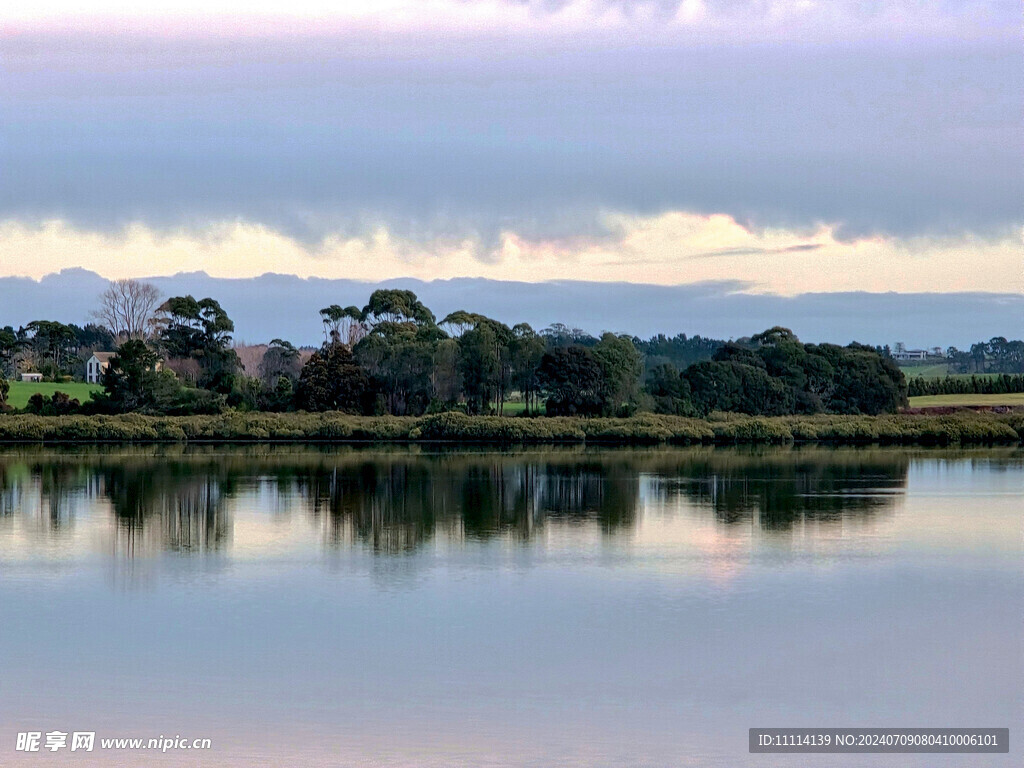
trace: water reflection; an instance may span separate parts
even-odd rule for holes
[[[620,463],[584,461],[575,456],[549,457],[466,454],[388,457],[318,466],[296,476],[295,483],[301,495],[309,500],[312,515],[327,518],[329,537],[334,544],[354,539],[369,544],[379,552],[411,551],[439,532],[450,538],[487,538],[506,533],[527,541],[546,520],[561,519],[598,524],[605,532],[629,526],[635,521],[641,473]]]
[[[695,457],[657,478],[656,492],[668,500],[681,496],[712,512],[723,523],[744,523],[756,518],[763,529],[785,530],[801,520],[837,521],[844,517],[870,517],[877,512],[889,510],[905,489],[910,459],[909,453],[878,450],[829,451],[825,450],[789,451],[754,450],[746,452],[720,452],[699,458]]]
[[[236,477],[215,471],[216,464],[193,467],[186,462],[153,460],[149,461],[103,462],[93,469],[92,476],[99,493],[109,501],[117,524],[118,548],[133,554],[137,542],[152,530],[163,549],[171,551],[205,551],[223,548],[230,539],[231,521],[225,507],[225,499],[234,493]]]
[[[551,525],[587,528],[602,537],[632,533],[646,505],[703,512],[723,527],[756,521],[765,532],[785,530],[802,521],[829,522],[851,517],[866,519],[892,509],[905,490],[912,453],[882,449],[692,449],[468,451],[431,452],[414,448],[392,450],[282,446],[223,448],[174,446],[118,448],[19,448],[0,451],[0,531],[16,526],[54,540],[70,533],[79,518],[107,519],[113,527],[113,550],[125,556],[156,550],[180,553],[215,552],[231,548],[237,515],[257,515],[266,520],[302,519],[316,526],[329,548],[363,546],[379,553],[408,553],[433,540],[456,541],[501,537],[526,542]]]

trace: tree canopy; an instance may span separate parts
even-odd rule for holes
[[[77,326],[46,320],[0,329],[0,372],[11,375],[23,369],[46,371],[56,378],[70,376],[92,350],[118,348],[103,377],[105,392],[94,404],[99,410],[159,413],[205,412],[223,408],[279,411],[293,409],[412,415],[457,409],[471,414],[506,414],[511,401],[523,415],[614,416],[645,410],[682,415],[704,415],[716,411],[771,415],[819,412],[873,414],[894,411],[907,404],[907,381],[884,349],[861,345],[803,344],[791,330],[776,326],[737,341],[661,335],[645,340],[606,331],[598,336],[556,322],[538,332],[526,323],[511,325],[468,309],[451,312],[439,321],[410,289],[374,290],[364,307],[337,302],[310,313],[311,327],[319,320],[325,339],[320,349],[300,349],[283,338],[246,348],[245,366],[233,347],[234,323],[217,299],[171,296],[156,308],[144,334],[139,323]],[[1024,343],[996,337],[963,353],[951,350],[953,363],[994,371],[1024,366]],[[111,290],[120,298],[139,287],[115,284]],[[1018,386],[1008,372],[996,387]],[[70,405],[50,402],[38,406],[55,410]]]

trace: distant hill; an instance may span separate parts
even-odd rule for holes
[[[817,342],[891,344],[898,339],[912,346],[964,346],[993,336],[1024,337],[1024,296],[1017,294],[954,293],[950,294],[848,293],[803,294],[792,297],[742,293],[743,283],[715,282],[673,286],[575,281],[520,283],[471,278],[425,282],[411,278],[372,283],[347,280],[302,279],[294,276],[271,274],[245,279],[213,278],[202,272],[150,279],[165,295],[190,294],[217,298],[236,322],[236,339],[258,344],[278,336],[299,344],[316,344],[322,339],[318,308],[332,303],[363,305],[371,292],[378,287],[400,287],[414,290],[439,318],[456,308],[477,311],[509,323],[524,321],[539,329],[557,321],[595,334],[608,330],[643,336],[683,333],[721,339],[736,338],[779,324],[790,328],[804,341]],[[81,324],[86,321],[107,281],[93,272],[74,268],[39,280],[12,277],[0,278],[0,325],[17,325],[43,318]]]

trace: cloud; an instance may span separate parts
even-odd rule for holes
[[[259,34],[359,31],[429,33],[444,30],[449,37],[499,32],[505,35],[585,35],[587,40],[602,39],[603,34],[630,32],[698,35],[703,39],[756,39],[766,33],[804,39],[922,34],[961,37],[974,34],[1015,34],[1018,21],[1015,5],[1001,0],[976,0],[972,2],[922,2],[918,0],[886,0],[878,3],[859,0],[575,0],[349,0],[345,3],[311,0],[153,0],[141,5],[130,0],[92,0],[87,9],[68,0],[38,0],[18,6],[4,16],[7,30],[20,32],[43,29],[125,30],[185,34]]]
[[[331,235],[365,240],[382,230],[398,240],[478,242],[477,256],[491,255],[507,231],[531,241],[610,237],[605,210],[647,218],[673,211],[728,215],[752,228],[811,229],[830,221],[838,239],[1001,238],[1022,225],[1024,145],[1016,139],[1024,96],[1017,8],[1001,3],[716,0],[679,2],[434,0],[418,3],[254,2],[223,0],[167,0],[143,12],[125,0],[100,0],[92,25],[65,0],[42,0],[5,15],[0,142],[0,219],[33,224],[58,219],[81,231],[115,234],[135,224],[171,234],[241,220],[297,240],[307,250]]]
[[[822,243],[810,243],[770,248],[764,247],[734,247],[699,253],[688,254],[688,258],[716,258],[726,256],[758,256],[776,253],[780,254],[795,253],[817,250],[824,247]]]
[[[492,247],[478,239],[435,238],[419,240],[398,236],[382,227],[366,237],[332,234],[311,245],[260,224],[231,222],[197,230],[157,231],[137,222],[115,234],[84,230],[56,220],[32,227],[12,220],[0,225],[0,260],[9,274],[38,278],[61,269],[82,267],[112,278],[203,271],[215,277],[239,278],[271,273],[323,278],[371,281],[409,277],[426,280],[474,277],[519,281],[578,280],[676,285],[708,281],[744,281],[748,291],[786,295],[827,291],[959,291],[1024,292],[1024,272],[1020,256],[1024,247],[1024,229],[996,239],[871,237],[849,240],[838,239],[834,227],[820,226],[812,230],[750,229],[726,214],[704,215],[676,210],[650,217],[607,212],[602,219],[608,236],[532,239],[510,230],[501,233],[498,244]]]
[[[314,241],[332,232],[366,233],[380,226],[415,238],[437,234],[491,238],[507,227],[535,237],[600,233],[599,212],[610,209],[648,215],[667,210],[725,212],[754,225],[812,226],[819,221],[837,222],[846,234],[946,234],[966,230],[987,235],[1021,223],[1023,145],[1015,140],[1024,96],[1019,44],[977,47],[826,48],[658,48],[580,52],[552,51],[539,55],[472,51],[439,57],[393,49],[385,56],[352,49],[351,41],[190,44],[160,39],[146,45],[114,40],[17,39],[5,42],[5,75],[0,81],[5,120],[0,145],[0,218],[69,220],[80,226],[114,231],[134,221],[168,228],[241,218]]]

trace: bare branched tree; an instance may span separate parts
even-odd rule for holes
[[[111,332],[117,340],[148,338],[152,331],[154,315],[159,304],[160,295],[158,289],[152,284],[131,279],[113,280],[100,298],[100,308],[91,314]]]

